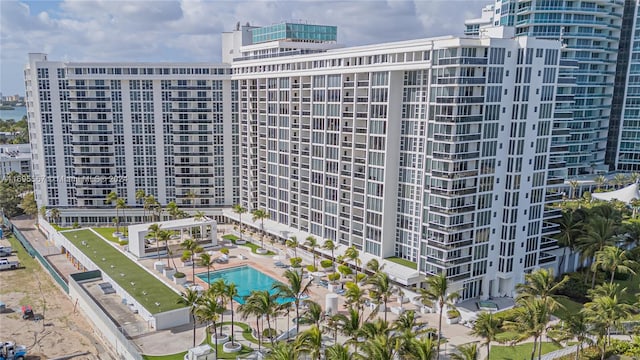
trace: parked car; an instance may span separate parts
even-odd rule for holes
[[[27,350],[26,346],[20,345],[16,345],[12,342],[0,342],[0,360],[24,360],[27,354]]]
[[[19,268],[20,267],[20,263],[17,261],[10,261],[6,258],[1,258],[0,261],[0,270],[15,269]]]
[[[0,246],[0,256],[10,256],[12,253],[12,247],[10,246]]]

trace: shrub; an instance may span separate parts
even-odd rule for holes
[[[277,336],[277,332],[276,330],[272,328],[267,328],[269,329],[265,329],[262,333],[262,336],[269,339]]]
[[[225,247],[224,247],[220,249],[220,253],[225,254],[223,255],[228,255],[229,253],[229,249]]]
[[[177,272],[173,274],[173,277],[176,278],[184,278],[186,275],[183,273],[181,272]]]
[[[191,258],[191,252],[187,250],[185,250],[182,254],[181,258],[182,262],[186,262],[190,260]]]
[[[72,226],[74,230],[75,229],[76,229],[80,228],[79,224],[76,220],[76,222],[74,222]]]
[[[447,317],[448,319],[452,319],[455,318],[460,317],[460,312],[456,309],[452,309],[447,311]]]
[[[330,281],[335,282],[339,280],[341,276],[340,273],[330,273],[332,274],[328,274],[327,276]]]
[[[333,263],[331,260],[325,259],[323,260],[321,260],[320,264],[322,268],[328,268],[332,267]]]
[[[316,272],[317,270],[315,266],[313,265],[309,265],[306,267],[307,271],[312,272]]]
[[[563,295],[571,299],[581,303],[584,303],[588,301],[587,294],[588,289],[590,288],[589,285],[585,284],[584,279],[582,274],[577,272],[567,274],[569,280],[559,288],[557,292],[558,295]]]
[[[358,283],[364,280],[366,276],[364,273],[358,273],[357,275],[356,282]]]
[[[500,325],[500,326],[506,321],[515,321],[516,317],[516,312],[515,308],[514,308],[498,312],[493,315],[493,318],[499,321]]]
[[[121,240],[120,242],[119,240],[119,245],[124,246],[124,245],[128,245],[129,241],[127,240]]]
[[[301,267],[302,259],[303,258],[297,257],[293,257],[289,259],[292,267],[297,268]]]
[[[352,274],[352,269],[345,265],[339,265],[338,267],[338,271],[345,276],[348,275]]]

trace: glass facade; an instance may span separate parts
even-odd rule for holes
[[[257,28],[252,30],[252,39],[254,44],[279,40],[287,40],[313,42],[333,42],[337,41],[337,26],[316,25],[288,23],[279,24]]]

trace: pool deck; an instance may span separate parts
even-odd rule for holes
[[[270,256],[260,255],[252,253],[250,248],[243,246],[236,246],[221,238],[231,228],[223,225],[218,228],[219,241],[224,242],[223,246],[230,250],[228,264],[215,264],[210,271],[227,269],[244,265],[248,265],[281,282],[288,283],[283,276],[286,269],[276,267],[273,262],[280,261],[287,263],[287,249],[283,246],[278,244],[272,245],[265,241],[265,247],[277,254]],[[444,335],[447,339],[449,348],[479,340],[469,335],[470,329],[459,324],[447,325],[443,318],[442,330]],[[310,299],[325,307],[326,295],[332,293],[326,288],[312,283],[310,287]],[[295,310],[288,316],[281,316],[271,325],[280,331],[296,326],[292,321],[295,316]],[[155,349],[154,344],[161,344],[162,337],[148,336],[135,340],[142,349]],[[438,314],[422,314],[416,311],[416,315],[420,321],[425,321],[432,327],[438,327]],[[175,258],[175,263],[178,271],[184,272],[189,282],[192,278],[192,266],[183,266],[179,258]],[[207,271],[206,267],[195,266],[195,284],[207,289],[208,284],[196,276]],[[148,258],[140,261],[143,266],[153,270],[153,265],[157,258]],[[338,296],[338,307],[341,313],[346,313],[345,296]],[[158,274],[169,285],[181,293],[185,290],[184,286],[178,285]],[[237,337],[243,344],[257,349],[257,345],[243,339],[240,331],[236,328]],[[418,310],[417,305],[406,303],[401,305],[405,310]],[[251,318],[244,320],[237,316],[235,321],[241,321],[253,326],[256,319]],[[388,322],[397,319],[398,315],[391,311],[387,311]],[[395,297],[388,303],[389,309],[400,306]],[[199,326],[198,339],[203,338],[203,327]],[[344,343],[345,337],[338,335],[338,343]],[[230,321],[229,312],[226,312],[224,321]],[[371,310],[365,310],[365,318],[371,314]],[[214,251],[212,256],[217,257],[221,253]],[[333,342],[327,334],[329,343]],[[308,326],[301,326],[302,331]],[[166,261],[162,256],[160,260]],[[236,301],[234,310],[238,305]],[[382,318],[384,314],[377,315]]]

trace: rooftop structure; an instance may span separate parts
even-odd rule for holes
[[[287,22],[278,24],[251,29],[253,45],[266,42],[281,40],[297,42],[311,42],[315,43],[328,42],[337,42],[337,26],[319,25],[296,23],[289,23]]]

